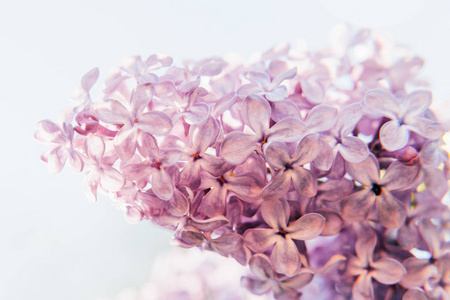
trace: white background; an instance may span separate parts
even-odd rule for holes
[[[90,204],[81,191],[82,176],[73,174],[69,168],[57,175],[50,175],[38,156],[46,148],[33,139],[36,123],[43,119],[56,119],[60,110],[68,104],[68,97],[79,83],[82,75],[94,67],[100,67],[101,81],[108,69],[118,64],[125,55],[139,54],[145,57],[154,53],[168,54],[178,61],[189,58],[197,59],[239,52],[248,58],[254,52],[263,51],[280,42],[295,43],[298,38],[305,37],[313,49],[325,44],[333,23],[345,21],[358,26],[367,26],[389,32],[399,44],[407,45],[425,59],[426,66],[422,75],[432,83],[435,101],[450,101],[450,45],[449,40],[450,20],[448,16],[450,6],[447,1],[392,0],[362,1],[358,0],[286,1],[234,1],[86,1],[27,0],[0,2],[0,134],[1,141],[0,160],[0,299],[68,300],[110,297],[129,286],[137,286],[145,282],[155,256],[170,247],[171,233],[148,224],[129,225],[104,196],[95,204]]]

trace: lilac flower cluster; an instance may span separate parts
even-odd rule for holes
[[[153,55],[144,60],[134,56],[108,75],[103,92],[94,102],[89,94],[99,75],[97,68],[87,72],[73,98],[76,103],[64,113],[61,124],[47,120],[39,122],[36,138],[50,146],[41,157],[48,165],[51,172],[59,172],[67,162],[75,172],[85,172],[84,190],[91,200],[96,201],[98,191],[106,192],[125,213],[125,218],[133,224],[145,219],[174,231],[174,243],[182,247],[197,247],[234,258],[243,265],[249,265],[252,273],[242,278],[242,285],[255,294],[273,293],[276,299],[297,299],[317,286],[322,299],[450,299],[450,249],[448,245],[449,209],[442,201],[447,192],[450,166],[448,154],[442,149],[442,137],[446,130],[430,109],[432,94],[424,89],[425,83],[416,77],[424,61],[367,30],[349,34],[331,47],[321,51],[295,50],[284,44],[264,53],[254,63],[244,64],[219,58],[188,62],[176,67],[168,56]]]

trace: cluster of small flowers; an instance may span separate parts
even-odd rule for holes
[[[147,220],[174,231],[174,243],[182,247],[196,247],[232,257],[243,265],[249,264],[252,274],[242,278],[242,285],[257,295],[272,292],[276,299],[297,299],[313,284],[320,286],[320,293],[330,299],[435,299],[450,299],[450,258],[448,240],[449,209],[442,201],[447,192],[450,165],[448,155],[442,148],[445,129],[430,109],[432,94],[422,88],[426,85],[416,77],[424,61],[368,30],[342,36],[331,47],[317,52],[291,49],[285,45],[273,48],[248,65],[220,58],[185,63],[180,67],[173,65],[170,57],[154,55],[145,60],[134,56],[109,75],[102,94],[93,102],[89,92],[99,76],[97,68],[87,73],[73,97],[75,103],[64,115],[60,125],[48,120],[39,122],[36,138],[51,147],[41,156],[52,172],[59,172],[67,162],[77,172],[85,172],[84,190],[90,199],[97,200],[97,190],[106,192],[125,213],[125,218],[132,223]]]

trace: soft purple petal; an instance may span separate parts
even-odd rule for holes
[[[205,238],[203,234],[199,230],[194,227],[190,226],[186,226],[184,230],[182,231],[181,232],[180,237],[182,241],[188,245],[193,246],[195,246],[201,243]]]
[[[300,266],[300,262],[299,253],[296,245],[291,239],[287,238],[279,238],[276,243],[273,249],[270,257],[273,267],[276,272],[289,275],[293,275],[297,270]]]
[[[131,113],[123,104],[116,100],[106,100],[96,106],[95,112],[97,117],[101,120],[107,123],[114,124],[129,124],[133,121],[133,117]]]
[[[141,221],[143,216],[140,210],[133,206],[127,206],[126,209],[125,215],[125,219],[128,223],[132,224],[136,224],[140,222]]]
[[[318,192],[320,199],[328,201],[340,201],[351,193],[353,189],[354,185],[352,181],[343,177],[341,180],[332,179],[328,179],[328,180],[318,185]]]
[[[385,89],[377,89],[375,90],[371,90],[366,93],[364,101],[365,105],[365,108],[374,113],[384,116],[388,117],[391,119],[396,119],[401,115],[400,103],[389,90]]]
[[[355,251],[363,266],[368,266],[372,263],[373,255],[374,250],[377,243],[377,238],[373,231],[368,231],[370,232],[365,233],[365,235],[358,238],[355,244]]]
[[[221,148],[220,153],[223,158],[230,163],[238,165],[243,163],[254,150],[256,150],[258,143],[254,136],[235,131],[227,135],[221,144]]]
[[[267,92],[263,95],[265,96],[267,100],[277,102],[275,101],[280,101],[284,100],[288,97],[288,93],[286,88],[285,86],[281,86],[277,88],[270,92]]]
[[[183,115],[186,122],[186,123],[191,124],[200,124],[204,122],[208,117],[210,112],[210,110],[209,106],[205,103],[196,103],[196,104],[190,107],[184,112],[181,114]]]
[[[271,142],[279,141],[280,142],[295,142],[301,139],[306,129],[306,125],[299,119],[292,117],[287,117],[282,120],[278,122],[273,126],[269,130],[269,138]]]
[[[62,132],[61,128],[51,121],[47,120],[44,120],[37,123],[38,130],[35,135],[35,138],[42,142],[46,142],[59,143],[64,142],[64,137],[62,136]]]
[[[97,80],[99,76],[99,70],[98,68],[94,68],[91,70],[82,77],[81,82],[81,86],[86,93],[90,91],[90,90]]]
[[[70,165],[73,171],[78,173],[82,171],[84,166],[83,158],[82,158],[81,154],[74,150],[70,151],[69,150],[69,155],[68,157],[69,161],[69,165]]]
[[[204,124],[200,125],[192,125],[189,130],[189,139],[192,145],[193,151],[197,153],[202,153],[206,151],[208,147],[212,146],[216,141],[219,130],[219,127],[216,121],[211,117],[209,117]]]
[[[262,253],[274,245],[281,237],[276,235],[276,231],[272,229],[257,228],[251,229],[246,230],[243,236],[246,244],[253,251]]]
[[[225,209],[225,204],[227,192],[227,189],[219,187],[215,187],[209,191],[202,200],[202,201],[198,209],[199,212],[202,212],[209,217],[214,217],[224,213]]]
[[[412,288],[414,289],[409,289],[404,295],[402,299],[403,300],[428,300],[428,299],[425,293],[422,289],[416,288]]]
[[[326,171],[330,170],[333,165],[333,163],[335,159],[335,154],[332,147],[323,139],[319,137],[318,142],[317,155],[313,162],[314,166],[318,169],[322,171]],[[312,135],[307,135],[310,136]]]
[[[263,98],[257,95],[250,95],[243,101],[241,110],[241,114],[242,118],[247,125],[258,135],[268,130],[270,121],[271,109],[269,103]]]
[[[117,134],[114,139],[114,146],[117,154],[121,160],[125,161],[131,158],[135,154],[136,148],[136,140],[138,132],[137,128],[133,126],[129,126],[125,125],[121,129]]]
[[[370,265],[374,269],[372,272],[372,277],[379,282],[386,285],[391,285],[400,282],[405,275],[406,274],[406,270],[401,263],[394,259],[390,258],[381,258]]]
[[[372,183],[377,183],[379,180],[380,173],[378,161],[376,157],[371,153],[365,160],[359,163],[346,163],[346,168],[349,175],[354,179],[362,184],[367,187],[372,187]]]
[[[161,199],[164,200],[169,200],[173,195],[174,191],[174,187],[172,181],[172,180],[165,170],[162,169],[153,173],[151,182],[153,189],[154,193]]]
[[[373,300],[375,299],[374,294],[371,276],[366,272],[365,271],[362,275],[357,278],[353,286],[352,293],[353,299],[356,300]]]
[[[154,84],[148,83],[144,84],[139,84],[132,92],[130,101],[131,103],[131,112],[133,116],[137,116],[139,114],[143,112],[150,102],[152,98],[155,93],[155,89],[153,85]]]
[[[380,184],[390,191],[397,190],[403,190],[410,187],[419,174],[420,168],[418,165],[411,166],[407,166],[398,161],[394,161],[394,162],[390,164],[385,174],[381,180]]]
[[[103,188],[108,191],[115,192],[119,191],[124,186],[125,182],[125,180],[122,174],[118,171],[112,167],[106,166],[104,166],[100,176],[101,178],[99,179],[101,179],[100,183]]]
[[[278,199],[285,196],[285,194],[289,191],[291,184],[291,171],[279,171],[274,177],[270,183],[263,189],[262,194],[262,195],[265,200],[274,199]]]
[[[415,91],[409,94],[408,95],[405,100],[404,105],[403,111],[403,115],[408,115],[408,118],[413,118],[422,115],[425,111],[431,105],[432,97],[431,92],[427,91],[419,90],[420,91]]]
[[[226,234],[218,238],[211,241],[211,246],[215,251],[224,256],[227,256],[238,250],[242,247],[243,243],[243,239],[241,235],[234,233],[229,233],[231,234]]]
[[[260,86],[265,87],[269,85],[270,83],[270,78],[268,74],[266,73],[261,72],[249,71],[244,74],[245,77],[249,80],[259,84]]]
[[[291,161],[291,157],[289,153],[289,148],[284,143],[274,142],[275,143],[271,143],[265,148],[264,153],[266,159],[269,164],[273,167],[277,169],[281,169],[285,168],[285,165]]]
[[[395,228],[400,228],[404,224],[407,213],[406,207],[393,196],[390,192],[383,188],[382,195],[378,196],[376,202],[378,213],[378,218],[380,223],[384,226],[390,229]]]
[[[285,280],[284,280],[280,283],[282,288],[287,289],[285,288],[290,289],[297,290],[302,288],[309,284],[313,279],[315,274],[311,271],[306,269],[299,273]]]
[[[274,78],[271,84],[272,87],[276,87],[280,85],[283,81],[288,79],[292,79],[296,76],[297,72],[297,67],[295,67],[285,71]]]
[[[230,177],[228,180],[228,184],[227,186],[228,190],[239,196],[242,200],[247,201],[251,201],[260,196],[261,194],[261,188],[258,184],[256,180],[253,176],[239,176],[235,177]]]
[[[251,278],[252,277],[243,276],[241,279],[241,286],[247,289],[252,293],[256,295],[262,295],[269,292],[272,288],[272,282],[266,280],[262,280]]]
[[[83,190],[88,199],[92,202],[96,202],[97,200],[97,192],[98,186],[100,182],[100,177],[98,172],[94,171],[90,171],[85,177],[84,179],[83,186]]]
[[[68,152],[65,148],[59,146],[54,148],[48,153],[47,161],[49,173],[59,173],[62,169],[64,166],[67,159],[69,153]]]
[[[101,138],[100,137],[91,135],[86,139],[85,144],[85,150],[89,158],[93,159],[96,163],[100,163],[103,157],[105,150],[105,144]]]
[[[148,162],[142,162],[144,163],[136,164],[132,164],[125,166],[122,170],[122,172],[125,177],[126,178],[131,181],[136,181],[138,182],[148,177],[154,170]]]
[[[256,255],[253,255],[249,262],[249,266],[253,274],[258,277],[258,278],[263,280],[268,279],[274,278],[274,274],[271,266],[269,261],[265,255],[258,254],[254,254]]]
[[[428,219],[422,219],[419,223],[419,229],[421,233],[423,238],[428,246],[428,249],[433,257],[436,258],[441,254],[440,251],[442,241],[437,227]]]
[[[419,259],[412,257],[407,259],[403,262],[404,268],[405,266],[407,272],[400,284],[404,287],[407,288],[422,287],[427,280],[432,277],[437,276],[437,266],[430,264],[428,259]]]
[[[409,131],[405,125],[400,125],[397,120],[391,120],[383,125],[380,131],[380,140],[382,145],[386,150],[391,151],[395,151],[401,149],[406,146],[409,140]]]
[[[296,119],[300,119],[301,117],[300,111],[294,102],[290,100],[282,100],[284,101],[280,101],[272,102],[271,104],[272,112],[271,117],[274,121],[278,122],[288,117]]]
[[[272,200],[264,201],[260,208],[261,214],[265,222],[271,227],[276,230],[284,229],[286,228],[288,219],[289,219],[290,209],[289,205],[286,200],[281,200],[275,199],[277,200]]]
[[[325,223],[322,232],[319,234],[322,236],[331,236],[335,235],[339,233],[343,225],[343,220],[341,216],[338,212],[326,207],[323,208],[315,211],[317,213],[321,215],[325,218]]]
[[[202,158],[197,161],[202,168],[207,171],[214,176],[219,176],[224,173],[229,169],[230,165],[223,158],[214,156],[204,155]]]
[[[367,146],[363,141],[358,138],[351,136],[346,137],[342,138],[342,142],[336,146],[337,149],[345,160],[351,163],[357,163],[362,161],[366,159],[370,152]]]
[[[297,193],[302,197],[309,198],[315,196],[317,192],[317,180],[314,174],[309,170],[305,169],[301,167],[294,166],[294,168],[292,171],[291,176],[294,187]]]
[[[364,190],[360,191],[354,193],[345,199],[343,201],[342,215],[344,219],[350,222],[357,222],[362,221],[366,219],[375,201],[376,196],[369,188]]]
[[[309,132],[320,132],[325,131],[331,129],[335,125],[338,112],[336,108],[330,106],[322,105],[318,105],[311,109],[307,117],[305,122],[307,126]]]
[[[140,133],[137,138],[137,147],[141,155],[145,158],[151,160],[159,160],[159,150],[156,139],[151,135],[147,133]]]
[[[321,214],[315,213],[309,213],[304,215],[296,221],[290,224],[286,229],[286,231],[292,239],[301,240],[308,240],[313,239],[320,235],[324,227],[325,223],[325,218]]]
[[[441,125],[436,121],[431,120],[426,118],[416,118],[413,120],[408,120],[408,126],[407,126],[410,130],[414,131],[427,138],[431,140],[435,140],[440,138],[444,135],[445,131]]]
[[[172,121],[165,113],[157,111],[152,111],[139,115],[138,125],[139,129],[143,131],[151,134],[160,135],[166,135],[172,128]]]
[[[325,90],[324,88],[319,82],[311,80],[302,80],[300,81],[303,95],[310,103],[315,104],[319,104],[324,101],[325,94]]]
[[[297,147],[295,152],[292,158],[294,160],[293,164],[300,166],[312,162],[316,158],[319,147],[319,134],[312,134],[307,136],[302,139]]]
[[[353,103],[345,107],[340,111],[338,120],[336,126],[336,131],[340,132],[341,136],[346,136],[352,132],[358,122],[361,118],[363,114],[363,106],[359,103]]]
[[[222,215],[218,215],[218,216],[208,219],[202,220],[198,220],[194,218],[192,218],[188,219],[187,224],[191,225],[204,232],[210,232],[221,227],[222,226],[230,222]]]

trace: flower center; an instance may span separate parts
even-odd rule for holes
[[[195,153],[197,154],[193,154],[192,156],[194,160],[194,162],[197,161],[197,160],[202,158],[199,153]]]
[[[376,196],[377,196],[381,195],[382,191],[382,190],[381,186],[377,184],[373,184],[372,189],[372,190]]]
[[[284,229],[280,229],[278,233],[277,234],[283,237],[284,238],[285,238],[287,233],[286,232]]]
[[[221,177],[217,178],[217,183],[218,181],[221,187],[226,183],[228,182],[223,178],[223,177],[222,175]]]

